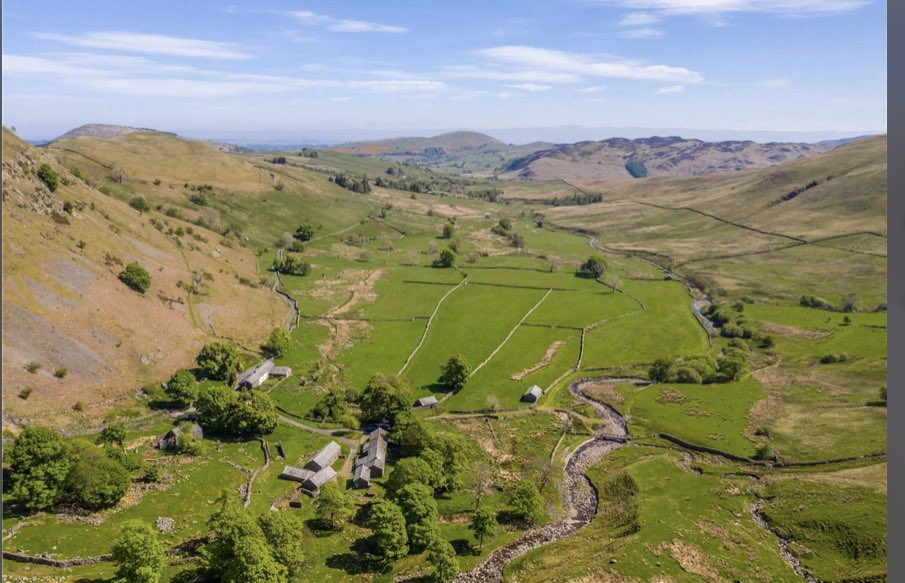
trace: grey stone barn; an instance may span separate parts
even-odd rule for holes
[[[385,437],[386,431],[380,427],[370,432],[368,442],[363,449],[361,456],[356,459],[353,477],[353,488],[368,488],[372,478],[381,478],[384,474],[386,461],[387,445]]]
[[[188,431],[194,439],[199,440],[203,438],[203,430],[197,423],[191,423],[190,424],[178,425],[159,438],[155,444],[157,448],[165,451],[174,449],[178,443],[178,436],[183,432]]]
[[[341,453],[341,447],[335,441],[331,441],[320,450],[305,466],[304,468],[317,472],[329,467],[337,460]]]
[[[536,403],[540,398],[543,394],[543,390],[537,385],[533,385],[529,387],[523,395],[521,401],[527,402]]]
[[[439,402],[435,396],[431,395],[426,397],[419,398],[416,402],[415,407],[420,409],[433,408],[437,406]]]
[[[310,494],[317,492],[321,486],[335,478],[338,474],[330,467],[326,467],[308,477],[302,484],[302,490]]]

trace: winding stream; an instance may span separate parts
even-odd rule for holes
[[[453,581],[457,583],[499,583],[503,581],[503,570],[508,563],[529,551],[573,534],[588,524],[596,516],[598,507],[598,493],[585,474],[587,468],[596,463],[613,450],[624,445],[628,430],[625,421],[614,409],[583,396],[582,387],[592,382],[604,382],[610,379],[577,380],[568,386],[571,394],[592,407],[599,418],[610,421],[609,426],[614,434],[605,436],[596,436],[579,445],[566,459],[564,471],[564,485],[562,500],[565,517],[552,523],[529,530],[521,538],[495,550],[472,570],[458,575]]]

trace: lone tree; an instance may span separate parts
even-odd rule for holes
[[[473,531],[474,535],[477,540],[479,545],[479,549],[482,549],[484,539],[488,537],[492,537],[497,526],[497,521],[494,512],[484,507],[479,507],[473,515],[469,528]]]
[[[158,583],[164,565],[165,559],[164,550],[158,539],[154,530],[148,525],[138,521],[130,521],[125,524],[112,549],[112,559],[116,567],[117,578],[130,583]]]
[[[434,579],[439,582],[444,583],[452,581],[459,572],[459,565],[455,550],[449,542],[442,538],[437,538],[428,549],[428,562],[433,568]]]
[[[426,548],[439,538],[439,526],[438,522],[439,514],[437,504],[433,497],[433,488],[421,483],[412,483],[395,492],[395,498],[404,516],[409,543],[412,547],[421,549]]]
[[[151,277],[147,270],[137,262],[132,262],[126,266],[122,272],[117,277],[131,289],[140,293],[144,294],[150,286],[151,282]]]
[[[54,430],[46,427],[32,426],[25,429],[16,440],[8,455],[9,471],[8,476],[12,485],[8,492],[27,509],[31,511],[43,510],[56,504],[61,498],[64,492],[64,485],[70,469],[69,447]]]
[[[438,259],[434,260],[432,265],[437,268],[451,268],[455,266],[455,254],[449,249],[445,249],[440,252],[440,255]]]
[[[126,431],[123,423],[114,423],[103,428],[99,434],[95,441],[99,445],[112,445],[121,448],[125,448]]]
[[[304,560],[304,546],[306,542],[300,534],[303,530],[304,526],[296,515],[290,512],[268,511],[259,517],[258,523],[276,561],[287,567],[290,576],[294,576],[301,571]]]
[[[396,561],[408,554],[408,541],[405,520],[401,510],[397,505],[390,501],[384,500],[372,506],[369,518],[371,528],[373,532],[373,542],[386,568]]]
[[[196,362],[202,370],[203,374],[209,378],[216,380],[230,380],[238,369],[239,362],[237,349],[233,345],[217,342],[213,342],[205,345],[196,358]]]
[[[291,338],[289,332],[282,327],[278,327],[272,331],[266,344],[262,346],[263,352],[270,357],[279,357],[284,356],[291,346]]]
[[[174,373],[165,386],[165,392],[172,403],[182,407],[186,407],[192,404],[198,397],[198,384],[193,373],[186,369],[179,369]]]
[[[450,358],[442,367],[440,376],[438,382],[451,391],[458,391],[462,389],[469,378],[470,368],[464,357],[459,354]]]
[[[581,265],[577,274],[580,277],[597,279],[601,277],[608,266],[606,260],[600,256],[591,256]]]
[[[534,523],[542,517],[543,513],[541,496],[534,482],[525,480],[518,483],[515,488],[510,497],[511,514],[516,517],[530,524]]]
[[[309,241],[313,238],[316,228],[310,223],[304,223],[298,227],[295,232],[294,237],[300,241]]]
[[[355,514],[355,503],[347,493],[339,488],[334,481],[323,486],[320,490],[314,504],[316,518],[329,525],[331,529],[336,529],[343,526]]]
[[[108,456],[103,448],[84,440],[76,440],[72,445],[70,452],[71,464],[66,483],[67,498],[82,508],[95,511],[114,506],[125,495],[131,484],[130,474],[121,464]]]
[[[453,225],[447,223],[443,227],[441,235],[443,239],[452,239],[455,233],[455,229],[454,229]]]
[[[129,200],[129,205],[140,213],[140,214],[146,212],[150,211],[150,206],[147,201],[147,200],[140,196],[138,196],[133,198]]]

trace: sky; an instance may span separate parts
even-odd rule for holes
[[[349,139],[467,129],[519,136],[520,140],[549,139],[553,128],[685,128],[687,135],[706,130],[731,130],[740,137],[768,130],[795,136],[886,132],[887,35],[885,2],[878,0],[732,0],[390,1],[294,0],[90,1],[7,0],[3,2],[2,123],[27,139],[49,139],[84,123],[109,123],[171,131],[191,137],[301,140],[334,136]]]

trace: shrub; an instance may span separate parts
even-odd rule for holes
[[[825,364],[830,364],[844,362],[848,360],[848,356],[846,354],[834,353],[828,353],[820,357],[820,363]]]
[[[186,369],[180,369],[175,372],[166,384],[165,391],[168,398],[176,405],[185,407],[191,404],[198,397],[198,385],[193,373]]]
[[[30,386],[26,386],[18,393],[18,397],[24,400],[27,400],[32,393],[34,389]]]
[[[601,277],[607,268],[607,262],[603,257],[597,256],[591,256],[579,268],[577,274],[579,277],[592,278],[596,279]]]
[[[66,495],[80,507],[94,511],[113,506],[119,501],[129,488],[131,481],[128,471],[119,463],[107,456],[102,448],[86,441],[78,440],[73,443],[70,456],[71,466],[66,482]]]
[[[85,408],[84,402],[78,401],[73,405],[73,410],[77,412],[83,412]]]
[[[25,365],[25,368],[29,373],[36,374],[42,367],[41,363],[35,361],[31,361]]]
[[[68,373],[68,369],[62,366],[57,368],[54,372],[54,376],[59,379],[62,379],[66,377]]]
[[[144,294],[150,286],[151,282],[151,277],[146,269],[136,262],[132,262],[126,266],[124,270],[118,275],[119,279],[130,288],[142,294]]]
[[[37,172],[38,177],[46,186],[51,192],[55,192],[58,187],[59,181],[59,176],[57,172],[53,170],[49,164],[43,162],[40,166]]]
[[[438,268],[451,268],[455,266],[455,255],[450,249],[445,249],[440,252],[439,258],[433,261],[432,266]]]
[[[627,172],[634,178],[642,178],[647,177],[648,171],[645,165],[641,161],[637,160],[633,160],[626,163],[624,166]]]
[[[129,202],[129,206],[130,206],[141,213],[147,212],[151,209],[148,203],[142,196],[138,196],[133,198]]]

